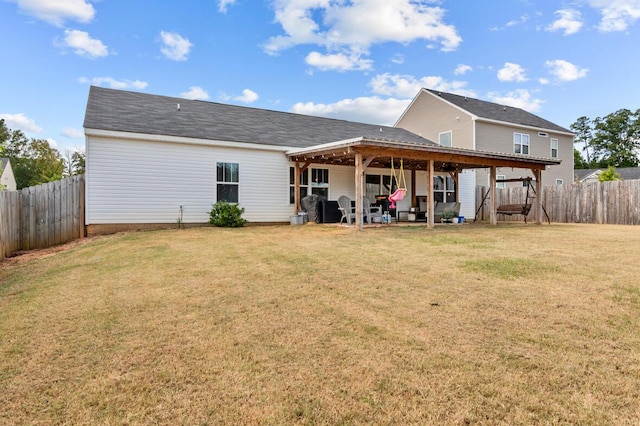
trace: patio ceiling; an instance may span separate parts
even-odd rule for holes
[[[392,157],[395,165],[402,158],[404,168],[408,170],[425,170],[428,166],[428,161],[433,161],[434,172],[458,172],[464,169],[496,167],[504,167],[525,168],[533,170],[544,170],[547,166],[560,164],[562,160],[514,154],[498,153],[448,147],[437,145],[415,143],[369,138],[357,138],[304,148],[291,150],[286,153],[290,161],[306,163],[341,165],[354,167],[356,154],[360,153],[367,162],[367,167],[389,168]]]

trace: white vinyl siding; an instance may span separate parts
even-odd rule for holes
[[[475,219],[475,201],[476,179],[476,173],[472,170],[463,170],[458,177],[458,199],[460,203],[460,210],[459,214],[467,219]]]
[[[286,221],[292,211],[287,194],[289,162],[283,152],[146,141],[116,139],[87,136],[87,224],[160,223],[176,222],[182,205],[183,223],[204,223],[208,221],[208,214],[216,200],[216,163],[223,162],[239,164],[239,179],[241,187],[238,204],[245,209],[244,219],[255,222],[269,222]]]

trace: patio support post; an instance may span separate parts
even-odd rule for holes
[[[537,224],[543,224],[542,207],[542,170],[537,169],[533,171],[536,182],[536,189],[535,208],[535,212],[537,216]]]
[[[426,190],[427,196],[427,217],[426,219],[427,223],[427,227],[432,229],[434,226],[434,197],[433,184],[434,168],[434,164],[433,160],[427,160],[427,186]]]
[[[362,153],[356,151],[355,156],[355,193],[356,223],[356,227],[358,231],[362,231],[364,229],[363,222],[363,178],[364,176],[363,159]]]
[[[413,167],[411,170],[411,189],[412,193],[411,198],[411,206],[409,207],[417,207],[417,202],[416,191],[417,193],[416,184],[416,171]]]
[[[489,197],[490,203],[490,225],[497,225],[497,214],[496,212],[497,208],[496,201],[497,193],[496,189],[497,169],[495,165],[490,168],[490,185],[489,189],[490,193]]]
[[[301,200],[300,193],[300,173],[301,175],[300,165],[297,160],[294,164],[294,202],[295,214],[301,211],[300,204]]]

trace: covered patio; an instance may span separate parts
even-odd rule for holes
[[[497,210],[495,193],[497,172],[498,167],[530,169],[535,179],[535,192],[540,195],[542,188],[542,172],[549,166],[560,164],[561,160],[548,158],[534,157],[525,155],[489,152],[440,146],[436,144],[427,144],[379,139],[367,137],[357,138],[291,150],[286,153],[290,161],[294,163],[295,208],[297,213],[300,209],[300,175],[312,164],[323,164],[354,167],[356,215],[355,225],[358,230],[364,230],[363,213],[364,179],[366,170],[371,167],[388,169],[392,159],[402,159],[404,168],[414,175],[415,171],[425,171],[427,175],[427,201],[426,223],[429,228],[434,227],[434,200],[433,177],[436,173],[449,173],[457,185],[459,173],[464,170],[486,168],[490,170],[490,192],[489,197],[490,223],[497,226]],[[533,207],[537,213],[537,222],[542,224],[542,203],[538,196]],[[415,198],[415,193],[410,195]]]

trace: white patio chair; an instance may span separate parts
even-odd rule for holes
[[[377,222],[382,223],[382,208],[379,206],[373,206],[370,201],[368,197],[364,196],[363,199],[363,210],[369,224],[376,222],[372,219],[375,217],[379,217],[381,219]]]
[[[340,220],[340,224],[344,219],[349,226],[350,226],[352,218],[355,222],[356,216],[355,209],[352,205],[351,200],[349,197],[343,195],[338,198],[339,211],[340,209],[342,216]]]

